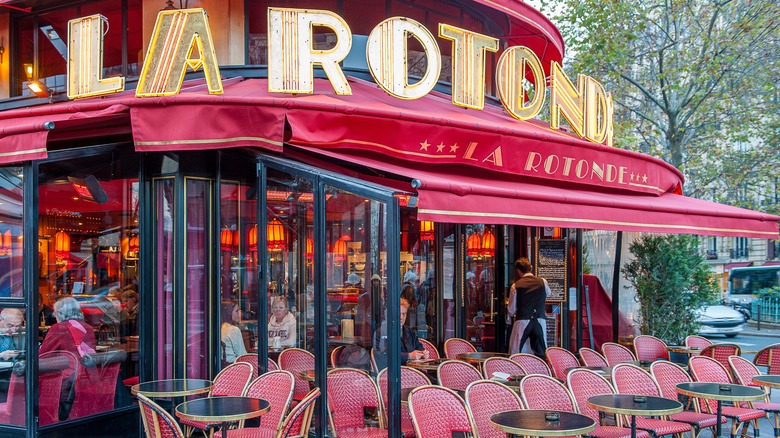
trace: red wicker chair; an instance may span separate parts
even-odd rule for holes
[[[647,335],[639,335],[634,340],[634,347],[637,359],[640,361],[648,361],[652,362],[658,360],[658,359],[669,360],[669,353],[667,349],[667,345],[661,340],[653,336]]]
[[[753,363],[757,366],[762,366],[767,367],[767,374],[780,374],[780,343],[772,344],[763,348],[754,356]]]
[[[447,360],[439,365],[437,372],[438,381],[441,386],[455,390],[464,391],[469,384],[475,381],[482,379],[482,376],[476,368],[468,363],[456,360]]]
[[[594,367],[607,367],[609,366],[605,357],[596,351],[590,348],[582,347],[579,351],[580,357],[582,362],[585,366]]]
[[[154,402],[141,394],[136,395],[138,401],[146,438],[183,438],[184,434],[175,419],[167,412]]]
[[[576,412],[575,402],[572,396],[566,387],[559,381],[552,377],[543,375],[527,375],[521,381],[521,395],[524,405],[529,409],[558,410],[568,412]]]
[[[269,358],[267,362],[267,371],[273,371],[280,370],[280,369],[278,365],[273,359]]]
[[[227,396],[238,396],[242,395],[249,384],[254,373],[254,368],[251,364],[244,362],[236,362],[225,367],[216,375],[213,381],[213,385],[208,397]],[[213,426],[211,423],[182,419],[181,423],[184,427],[185,435],[189,436],[197,429],[206,431]]]
[[[331,350],[329,357],[330,367],[333,368],[338,368],[340,365],[339,358],[341,351],[346,347],[343,345],[339,345],[341,346],[337,346]]]
[[[416,388],[412,390],[409,396],[409,408],[417,436],[421,438],[438,437],[449,437],[458,432],[468,437],[475,435],[477,429],[469,409],[463,399],[450,389],[439,386],[430,385]]]
[[[38,388],[39,421],[41,425],[54,423],[59,421],[58,415],[63,376],[71,364],[65,357],[42,358],[39,363]],[[0,404],[0,423],[18,425],[24,425],[26,416],[25,403],[25,388],[26,384],[25,367],[20,363],[13,367],[8,385],[6,401]]]
[[[630,349],[618,343],[607,342],[602,345],[602,352],[607,362],[610,367],[617,365],[616,364],[636,361],[636,357]]]
[[[74,385],[74,398],[68,419],[73,419],[101,413],[113,410],[118,377],[121,365],[126,361],[127,354],[123,349],[101,353],[85,354],[81,359]]]
[[[445,357],[449,359],[456,359],[458,354],[476,352],[476,348],[469,342],[463,339],[459,338],[450,338],[445,341],[444,346]]]
[[[699,355],[691,358],[689,362],[689,369],[695,381],[704,382],[727,383],[731,383],[731,377],[726,369],[718,362],[714,359]],[[731,435],[735,436],[744,425],[746,430],[748,422],[752,422],[755,437],[759,437],[759,419],[765,417],[765,412],[755,409],[743,407],[729,406],[725,406],[721,409],[722,415],[732,420]],[[699,405],[701,410],[710,413],[716,413],[717,406],[717,402],[712,400],[699,399]]]
[[[414,388],[432,384],[426,374],[416,369],[403,366],[401,368],[401,388]],[[401,430],[404,436],[414,436],[414,427],[409,410],[407,405],[401,404]],[[388,395],[387,368],[383,368],[377,375],[377,380],[383,404],[383,411],[387,413]]]
[[[493,428],[489,423],[489,419],[491,415],[501,412],[523,409],[522,402],[517,394],[511,389],[497,382],[482,380],[481,381],[471,382],[466,389],[465,397],[467,405],[470,410],[480,438],[504,438],[506,434]]]
[[[270,404],[271,408],[269,412],[259,418],[260,426],[252,427],[244,427],[244,422],[240,421],[238,429],[228,432],[228,437],[247,436],[262,436],[273,437],[282,424],[289,409],[292,398],[294,379],[291,372],[280,370],[265,373],[252,381],[242,395],[267,400]],[[215,438],[222,438],[222,431],[215,433]]]
[[[242,362],[251,364],[254,368],[254,372],[252,378],[253,380],[258,377],[259,367],[258,358],[257,354],[250,353],[238,356],[235,361],[237,363]]]
[[[677,384],[692,381],[687,371],[677,364],[667,361],[656,361],[651,366],[651,374],[658,385],[662,397],[677,401],[679,398],[676,388]],[[670,416],[673,420],[687,423],[692,425],[694,431],[693,436],[695,438],[706,428],[714,428],[717,423],[717,416],[712,414],[695,411],[684,411]],[[726,418],[722,417],[722,423],[726,423]]]
[[[542,359],[532,354],[520,353],[510,355],[510,359],[520,365],[524,372],[524,374],[540,374],[550,376],[552,376],[552,372],[548,364]]]
[[[308,436],[314,409],[317,399],[321,396],[320,388],[314,388],[293,408],[283,422],[278,432],[274,438],[303,438]]]
[[[73,391],[70,390],[75,382],[75,378],[78,372],[80,366],[78,357],[73,352],[62,350],[53,350],[39,354],[39,360],[42,362],[46,360],[55,358],[67,360],[67,366],[62,370],[61,387],[57,389],[60,399],[55,402],[55,406],[51,408],[53,412],[46,412],[40,411],[39,415],[41,418],[41,425],[48,424],[49,419],[51,423],[60,421],[59,416],[59,404],[65,401],[72,404],[72,400]]]
[[[739,356],[741,353],[741,348],[735,344],[718,344],[712,344],[702,349],[700,355],[713,358],[721,364],[728,371],[730,367],[728,359],[731,356]]]
[[[524,369],[517,363],[509,359],[501,357],[490,357],[484,362],[482,367],[485,379],[489,379],[492,378],[495,372],[500,372],[508,374],[511,376],[524,375],[525,373]]]
[[[434,344],[429,341],[425,339],[419,339],[420,342],[423,346],[426,351],[428,351],[430,360],[431,359],[437,359],[441,357],[437,348]]]
[[[612,375],[612,380],[618,393],[660,397],[661,393],[660,389],[650,373],[645,371],[639,367],[631,364],[618,364],[613,368]],[[637,428],[652,432],[654,436],[658,436],[674,434],[680,434],[688,432],[695,432],[693,425],[689,423],[659,419],[650,419],[637,416],[636,421]]]
[[[567,377],[567,385],[574,399],[577,409],[580,413],[600,422],[600,413],[587,405],[587,399],[593,396],[605,394],[615,394],[614,389],[608,381],[602,376],[590,370],[584,369],[578,369],[570,372]],[[600,425],[593,431],[589,433],[589,436],[600,438],[629,438],[631,435],[631,428],[621,427],[620,422],[620,418],[618,417],[618,425],[614,426],[606,426]],[[637,437],[650,438],[650,434],[645,431],[637,430]]]
[[[550,364],[553,371],[553,376],[562,381],[566,381],[566,371],[567,369],[581,366],[580,362],[574,354],[567,350],[559,347],[548,347],[545,352],[547,360]]]
[[[761,374],[757,367],[750,361],[740,356],[731,356],[728,359],[733,375],[737,383],[746,386],[760,386],[753,382],[753,377],[758,376]],[[769,392],[767,392],[764,402],[753,402],[753,408],[761,410],[769,414],[773,414],[774,420],[773,424],[775,437],[780,436],[780,403],[771,403]]]
[[[307,372],[315,368],[315,360],[313,354],[305,350],[297,348],[288,348],[280,353],[278,360],[280,369],[290,371],[293,375],[295,379],[295,388],[293,396],[293,400],[301,400],[310,390],[309,382],[301,377],[299,373],[303,372]]]
[[[709,340],[701,336],[695,335],[690,335],[685,338],[685,346],[691,348],[697,348],[702,349],[708,346],[714,344]]]
[[[384,422],[382,412],[382,405],[377,385],[371,377],[363,370],[351,368],[338,368],[329,370],[327,377],[327,397],[329,412],[329,421],[334,437],[387,437],[387,429],[384,429]],[[375,408],[379,414],[379,427],[365,426],[364,417],[365,408]]]

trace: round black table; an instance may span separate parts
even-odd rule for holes
[[[500,357],[507,358],[511,356],[507,353],[497,352],[471,352],[469,353],[462,353],[456,355],[456,359],[469,363],[473,365],[478,366],[485,362],[488,358],[495,357]]]
[[[539,410],[518,410],[498,413],[491,416],[488,423],[495,429],[502,431],[510,435],[533,436],[567,436],[584,435],[595,429],[597,425],[593,419],[584,415],[570,412]],[[556,413],[560,416],[558,420],[549,420],[545,417],[549,413]]]
[[[587,402],[588,406],[598,411],[631,416],[631,437],[636,438],[636,415],[649,416],[654,416],[669,415],[681,412],[683,408],[682,404],[677,401],[661,397],[645,396],[644,402],[636,399],[639,396],[628,394],[604,394],[588,398]]]
[[[432,359],[409,360],[403,365],[423,371],[428,372],[436,372],[438,369],[438,365],[450,359],[442,358],[436,358]]]
[[[691,397],[708,399],[717,401],[717,410],[716,436],[720,437],[721,433],[722,401],[754,401],[763,399],[765,396],[765,392],[758,388],[732,384],[728,384],[701,382],[684,382],[676,385],[676,389],[679,394],[685,395]]]
[[[270,403],[266,400],[248,397],[240,397],[226,396],[224,397],[208,397],[184,402],[178,405],[175,410],[176,416],[182,419],[212,423],[222,423],[222,438],[228,437],[228,422],[237,421],[261,416],[270,411]]]
[[[136,384],[131,387],[131,393],[134,395],[139,393],[150,398],[175,397],[181,397],[206,393],[210,391],[213,385],[213,381],[202,379],[167,379],[163,380],[159,380],[143,382]]]
[[[753,377],[752,381],[756,384],[764,387],[775,388],[780,388],[780,375],[759,375]]]

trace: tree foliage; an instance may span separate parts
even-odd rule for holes
[[[780,164],[780,107],[780,94],[776,85],[780,80],[780,43],[780,2],[773,0],[546,0],[542,7],[560,29],[568,46],[566,67],[570,74],[579,73],[587,74],[602,82],[613,95],[615,103],[615,146],[639,151],[661,158],[682,170],[687,179],[686,194],[777,213],[777,169]],[[767,203],[767,189],[772,195]]]
[[[702,306],[713,301],[716,295],[715,283],[711,270],[697,250],[698,244],[695,237],[687,235],[658,235],[646,234],[632,243],[629,247],[634,259],[622,267],[622,273],[636,290],[636,298],[640,305],[638,321],[641,333],[655,336],[670,344],[681,345],[686,336],[698,332],[697,312]]]

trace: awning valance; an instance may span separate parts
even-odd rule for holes
[[[456,223],[479,223],[652,232],[663,233],[777,238],[779,217],[671,193],[658,196],[593,191],[570,187],[559,187],[499,178],[486,179],[463,172],[438,170],[430,166],[409,165],[352,154],[306,148],[310,152],[322,154],[329,158],[356,164],[385,173],[407,177],[417,192],[417,219]]]

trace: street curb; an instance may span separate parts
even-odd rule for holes
[[[752,329],[750,330],[744,330],[738,334],[742,335],[758,337],[769,337],[780,338],[780,331],[772,329],[766,330],[763,329],[760,331]]]

